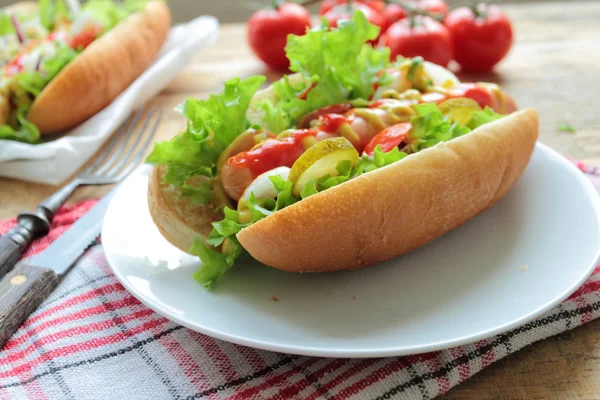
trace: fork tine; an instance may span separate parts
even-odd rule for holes
[[[129,117],[121,126],[116,134],[111,138],[109,143],[105,150],[95,159],[91,165],[87,167],[84,171],[85,175],[89,173],[102,162],[106,159],[107,155],[111,153],[114,147],[121,137],[125,131],[127,126],[127,122],[131,119]]]
[[[134,141],[127,151],[123,156],[110,170],[106,172],[106,175],[113,177],[121,168],[128,165],[132,156],[136,154],[136,150],[138,146],[142,141],[149,124],[149,123],[156,114],[156,108],[152,107],[149,111],[143,123],[141,130],[137,133]]]
[[[102,161],[104,161],[102,164],[98,163],[99,167],[98,169],[94,171],[91,169],[85,172],[96,174],[94,175],[100,175],[110,168],[117,160],[118,162],[119,157],[125,148],[140,118],[143,114],[145,110],[145,107],[141,107],[135,114],[131,119],[131,123],[127,132],[120,141],[122,145],[117,148],[111,155],[109,159],[105,161],[104,160],[109,153],[110,152],[105,152],[104,156]],[[124,127],[129,124],[125,123]]]
[[[141,147],[133,157],[133,159],[126,165],[124,170],[118,175],[116,179],[120,180],[126,177],[138,164],[147,149],[152,142],[163,115],[162,109],[158,114],[158,115],[152,127],[147,135],[145,142],[143,143]],[[142,136],[146,134],[146,132],[142,132],[141,135]]]

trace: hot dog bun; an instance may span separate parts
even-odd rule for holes
[[[147,3],[144,9],[130,16],[89,46],[60,72],[35,100],[26,118],[38,126],[42,134],[57,133],[71,128],[81,123],[107,106],[123,91],[148,67],[159,51],[167,36],[171,22],[171,15],[165,2],[157,0]]]
[[[468,134],[414,154],[398,162],[359,177],[303,200],[255,223],[239,232],[236,237],[253,258],[267,265],[290,272],[319,272],[357,269],[396,257],[426,244],[465,222],[493,205],[507,193],[523,172],[532,154],[538,135],[538,117],[535,110],[527,109],[482,126]]]
[[[191,199],[182,195],[179,187],[172,184],[163,183],[164,174],[168,171],[166,166],[160,165],[152,169],[149,179],[148,202],[149,210],[155,224],[163,236],[172,244],[185,252],[189,251],[196,236],[206,238],[212,229],[212,222],[220,220],[223,216],[221,212],[210,210],[207,206],[200,204],[192,204]],[[192,186],[199,185],[205,177],[197,176],[186,182]]]
[[[529,109],[516,112],[502,119],[482,126],[467,135],[422,151],[384,168],[376,170],[299,202],[255,223],[239,232],[237,238],[255,259],[269,266],[292,272],[320,272],[360,268],[393,258],[424,245],[467,221],[491,206],[504,196],[522,174],[532,154],[538,135],[538,117],[535,110]],[[149,207],[153,220],[165,238],[183,251],[188,252],[196,235],[205,240],[211,229],[210,223],[223,217],[216,212],[208,213],[204,205],[192,205],[177,187],[162,183],[162,176],[166,171],[164,166],[156,166],[151,173],[149,189]]]

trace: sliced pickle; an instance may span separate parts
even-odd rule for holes
[[[473,112],[481,111],[481,108],[475,100],[467,98],[453,98],[440,103],[438,107],[442,114],[449,116],[451,120],[457,122],[462,125],[467,124],[471,118]]]
[[[350,160],[354,167],[359,157],[359,154],[350,141],[343,137],[337,137],[324,140],[316,144],[307,150],[293,165],[288,178],[293,184],[293,194],[298,196],[306,184],[312,180],[320,178],[326,175],[334,176],[338,176],[337,166],[340,161],[346,160]]]

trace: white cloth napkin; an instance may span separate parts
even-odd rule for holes
[[[215,41],[218,36],[219,23],[215,17],[201,16],[187,23],[175,26],[171,30],[167,40],[153,64],[118,97],[106,108],[82,124],[58,139],[44,143],[35,145],[4,140],[0,141],[0,176],[15,178],[34,182],[58,185],[71,175],[94,155],[111,134],[121,125],[132,111],[146,102],[167,86],[191,57],[195,56],[200,48]]]

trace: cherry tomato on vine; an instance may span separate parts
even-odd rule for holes
[[[278,69],[287,69],[289,66],[289,61],[286,57],[284,48],[286,46],[288,34],[303,35],[311,24],[311,19],[310,14],[305,8],[298,4],[292,3],[284,3],[273,9],[262,9],[253,13],[248,22],[247,31],[249,44],[255,55],[271,68]]]
[[[460,7],[450,12],[445,20],[445,24],[450,32],[455,60],[466,70],[483,72],[489,71],[506,56],[512,45],[513,39],[513,31],[509,20],[498,7],[480,4],[474,7]]]
[[[450,35],[446,27],[431,17],[423,16],[413,16],[396,22],[389,27],[381,41],[383,45],[389,47],[391,52],[391,59],[395,59],[398,55],[406,57],[412,57],[421,56],[425,60],[445,67],[452,58],[451,40]]]

